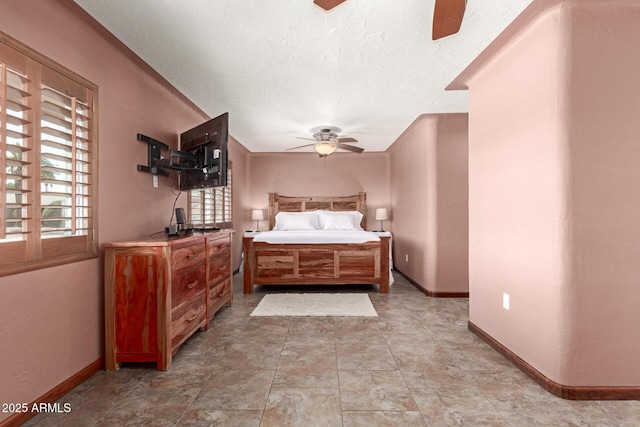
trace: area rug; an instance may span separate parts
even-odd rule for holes
[[[251,314],[251,316],[316,316],[320,317],[335,316],[351,316],[374,317],[378,316],[367,293],[340,293],[336,294],[314,293],[283,293],[281,294],[266,294]]]

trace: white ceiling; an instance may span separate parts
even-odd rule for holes
[[[305,143],[295,137],[310,137],[313,130],[325,125],[342,128],[341,134],[356,138],[366,151],[385,151],[421,113],[467,112],[467,93],[463,91],[446,92],[445,87],[533,0],[469,0],[460,33],[435,41],[430,40],[434,0],[348,0],[328,13],[306,0],[74,0],[83,8],[211,117],[228,111],[230,115],[230,133],[252,152],[276,152]]]

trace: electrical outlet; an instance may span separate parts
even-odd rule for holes
[[[507,310],[511,309],[510,308],[510,298],[509,294],[505,293],[503,293],[503,308]]]
[[[407,254],[405,254],[405,262],[409,263],[407,262],[409,262],[409,255]]]
[[[153,186],[154,188],[158,188],[158,176],[154,174],[153,177]]]

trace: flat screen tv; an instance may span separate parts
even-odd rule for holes
[[[180,168],[180,187],[181,191],[196,189],[223,186],[227,186],[228,160],[228,112],[221,115],[182,133],[180,137],[180,151],[172,153],[183,167]]]

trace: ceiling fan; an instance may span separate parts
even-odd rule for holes
[[[466,6],[466,0],[435,0],[433,23],[432,30],[432,39],[435,40],[457,33],[460,29],[462,22]]]
[[[466,6],[466,0],[435,0],[434,14],[432,28],[432,39],[435,40],[457,33],[460,29]],[[313,3],[328,12],[346,1],[347,0],[314,0]]]
[[[326,11],[329,11],[334,8],[346,1],[347,0],[314,0],[314,4],[315,4]]]
[[[323,128],[313,134],[313,138],[298,137],[298,139],[306,139],[315,141],[314,143],[288,148],[287,151],[307,147],[313,146],[315,151],[319,154],[320,157],[325,157],[334,153],[337,149],[341,149],[358,153],[364,152],[363,148],[354,146],[346,143],[358,143],[356,139],[349,137],[341,137],[336,133],[341,130],[338,128]]]

